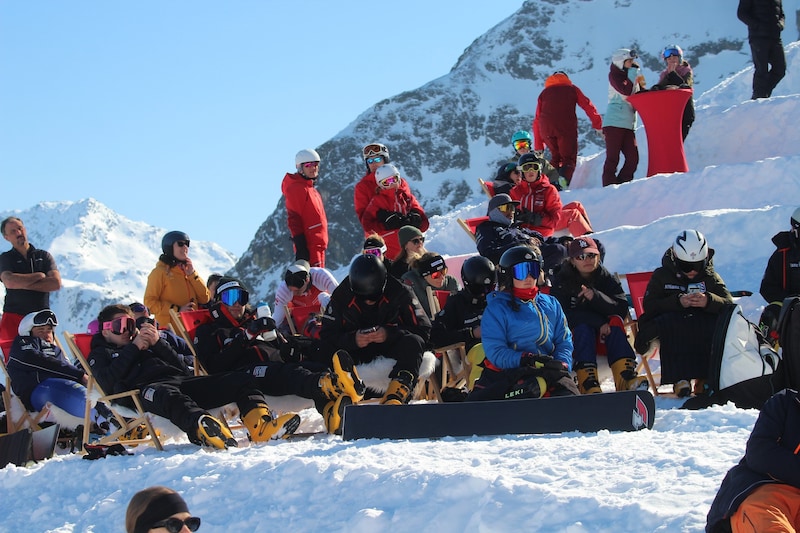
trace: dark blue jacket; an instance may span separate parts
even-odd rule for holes
[[[764,405],[747,442],[745,455],[739,463],[728,471],[712,504],[707,517],[706,532],[711,533],[730,531],[729,519],[743,501],[753,490],[766,483],[784,483],[800,489],[800,395],[797,391],[786,389],[773,395]]]
[[[81,382],[84,374],[82,369],[69,363],[60,348],[37,337],[29,336],[16,336],[9,353],[8,369],[14,392],[23,402],[29,410],[33,410],[30,400],[31,394],[38,384],[49,378],[59,378]]]

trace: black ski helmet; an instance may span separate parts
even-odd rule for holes
[[[527,262],[538,262],[540,266],[540,270],[544,268],[544,264],[540,250],[536,247],[521,245],[507,249],[501,256],[498,266],[498,283],[501,289],[507,289],[513,286],[513,267],[517,264]]]
[[[349,270],[349,282],[352,292],[357,296],[372,300],[378,299],[382,293],[386,284],[387,276],[387,271],[383,261],[374,255],[366,254],[361,254],[354,259]]]
[[[497,278],[496,266],[487,258],[479,255],[468,258],[462,265],[461,270],[461,277],[463,285],[472,295],[477,297],[484,296],[489,292],[494,289]]]
[[[181,231],[171,231],[165,234],[162,239],[161,245],[163,254],[169,257],[174,257],[173,251],[173,247],[174,243],[180,241],[184,241],[189,242],[190,240],[189,236],[185,233]]]

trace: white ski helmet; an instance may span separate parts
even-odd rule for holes
[[[615,51],[612,55],[612,63],[619,68],[622,69],[624,65],[624,62],[628,59],[635,59],[638,57],[637,53],[633,50],[626,48],[620,48]]]
[[[394,176],[400,179],[400,174],[398,169],[392,164],[385,164],[378,168],[375,172],[375,176],[376,182],[378,186],[384,188],[381,184],[383,181]]]
[[[311,149],[304,149],[299,151],[296,155],[295,160],[296,169],[300,170],[302,164],[310,162],[320,162],[320,156],[315,150]]]
[[[384,145],[380,143],[370,143],[365,146],[362,150],[362,156],[364,160],[373,157],[377,156],[381,156],[385,158],[385,162],[389,162],[389,153],[388,148]]]
[[[708,258],[708,247],[706,239],[703,234],[696,230],[683,230],[676,238],[672,248],[675,259],[683,262],[690,263],[704,261]]]

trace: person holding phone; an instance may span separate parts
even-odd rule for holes
[[[203,279],[197,273],[189,256],[190,240],[188,235],[181,231],[169,231],[162,239],[162,253],[156,266],[149,275],[144,297],[144,303],[155,316],[155,320],[164,327],[172,323],[169,310],[174,308],[177,312],[192,311],[197,310],[199,305],[207,303],[210,299],[208,290]],[[178,325],[173,324],[173,329],[178,330]]]
[[[691,380],[695,379],[694,394],[702,394],[710,365],[711,344],[719,316],[726,304],[733,303],[732,296],[719,274],[715,272],[713,263],[714,249],[709,247],[704,234],[692,229],[682,231],[663,255],[662,266],[654,271],[646,290],[643,302],[644,314],[638,319],[639,331],[635,341],[635,348],[640,353],[646,353],[654,341],[659,342],[662,368],[662,384],[673,384],[673,390],[680,398],[692,394]]]

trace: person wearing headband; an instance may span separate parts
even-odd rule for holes
[[[401,277],[401,281],[411,287],[429,319],[433,320],[433,314],[427,294],[427,286],[434,291],[445,291],[453,295],[460,290],[458,280],[448,273],[446,262],[442,256],[434,252],[426,252],[411,264],[411,268]]]
[[[191,515],[184,499],[175,491],[169,488],[161,486],[152,486],[137,492],[131,499],[126,510],[125,523],[126,533],[160,533],[164,532],[175,533],[196,532],[200,527],[202,518]]]
[[[285,309],[298,307],[313,307],[320,315],[330,299],[330,295],[339,284],[331,272],[325,268],[311,266],[306,260],[297,260],[287,268],[284,274],[284,279],[278,285],[276,290],[272,316],[280,332],[288,335],[291,334]],[[296,324],[299,330],[304,324]]]

